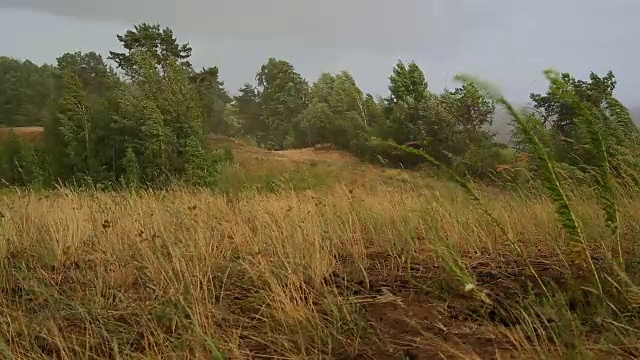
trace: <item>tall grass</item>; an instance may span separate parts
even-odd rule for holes
[[[539,359],[636,358],[640,357],[640,224],[640,203],[632,192],[626,200],[618,193],[605,136],[597,134],[600,113],[584,106],[581,126],[588,135],[596,171],[589,173],[597,186],[594,193],[566,188],[557,165],[531,127],[533,119],[520,114],[498,93],[491,96],[507,108],[527,138],[542,168],[544,193],[518,197],[504,190],[481,187],[445,168],[419,150],[398,147],[432,162],[453,181],[350,164],[342,166],[326,162],[299,163],[291,169],[280,159],[238,159],[254,167],[250,173],[233,167],[222,171],[220,192],[176,188],[165,191],[96,192],[59,189],[53,192],[6,191],[0,195],[0,354],[6,359],[163,358],[241,359],[258,357],[296,359],[339,358],[534,358]],[[286,169],[288,175],[276,176],[274,169]]]
[[[604,269],[597,269],[588,243],[557,174],[557,167],[531,125],[531,121],[538,121],[533,115],[528,118],[521,114],[502,96],[489,85],[469,76],[461,75],[456,78],[464,82],[472,82],[484,89],[496,102],[504,106],[513,119],[516,127],[524,136],[525,140],[533,150],[533,154],[543,166],[541,183],[547,188],[548,194],[555,206],[557,218],[572,242],[581,248],[584,260],[590,268],[601,300],[616,315],[623,315],[609,296],[618,297],[617,291],[623,292],[623,297],[636,299],[638,287],[623,271],[625,261],[620,234],[620,221],[615,182],[610,161],[609,149],[615,149],[619,145],[615,143],[607,143],[604,139],[618,140],[614,137],[606,137],[601,133],[609,131],[616,126],[615,122],[610,120],[606,111],[599,109],[579,99],[557,72],[548,69],[544,74],[552,87],[560,90],[560,100],[573,106],[577,111],[575,121],[578,128],[587,135],[586,149],[595,161],[595,171],[591,172],[595,185],[595,193],[604,216],[605,224],[611,231],[611,236],[617,246],[617,263],[607,264],[612,266],[621,279],[627,281],[624,285],[617,283]],[[608,322],[635,334],[640,334],[637,321],[632,328],[610,319],[604,319]],[[605,294],[601,280],[601,276],[610,281],[614,289],[614,294]],[[607,256],[607,261],[612,259],[608,245],[604,243],[601,248]],[[633,312],[633,317],[637,319],[637,304],[634,299],[630,305]],[[573,258],[578,264],[581,258]],[[637,244],[637,239],[631,240]]]
[[[428,190],[409,184],[394,187],[334,185],[324,189],[303,192],[283,191],[272,194],[245,192],[234,197],[177,189],[167,192],[141,192],[125,195],[62,191],[53,194],[17,193],[3,195],[0,225],[2,263],[0,327],[5,351],[15,358],[185,358],[248,358],[260,355],[299,358],[399,355],[415,353],[454,358],[486,357],[501,354],[563,356],[575,351],[575,340],[585,347],[580,354],[623,356],[638,350],[631,328],[637,328],[638,297],[628,287],[612,300],[621,316],[597,315],[580,286],[587,284],[564,268],[562,258],[552,255],[558,241],[569,237],[553,223],[554,203],[543,198],[528,201],[501,193],[483,205],[518,243],[522,253],[515,257],[501,230],[481,213],[467,211],[475,203],[450,184],[433,180]],[[459,275],[442,269],[462,268],[492,304],[468,295],[463,289],[451,286]],[[551,293],[542,298],[521,268],[526,257]],[[602,221],[593,201],[585,197],[576,205],[585,224]],[[634,201],[619,205],[622,218],[640,218],[640,208]],[[620,239],[633,242],[638,228],[628,221],[620,224]],[[583,233],[589,240],[602,236],[597,227]],[[597,332],[608,339],[591,339],[591,330]],[[449,267],[449,260],[456,260],[458,267]],[[638,276],[627,266],[630,277]]]

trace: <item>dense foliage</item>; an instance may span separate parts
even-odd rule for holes
[[[8,83],[1,95],[6,106],[0,116],[5,127],[44,125],[44,142],[29,142],[10,131],[2,148],[2,181],[9,185],[36,185],[45,187],[60,184],[70,186],[129,187],[140,186],[163,187],[177,181],[198,186],[213,186],[220,166],[227,159],[208,148],[207,130],[223,130],[224,106],[232,100],[224,91],[215,67],[196,72],[188,61],[191,51],[188,44],[179,45],[170,29],[143,24],[118,37],[126,51],[122,53],[111,52],[110,58],[118,65],[114,70],[97,53],[67,53],[58,58],[56,66],[39,66],[3,57],[3,78],[16,79]]]
[[[54,65],[39,65],[6,57],[0,59],[0,127],[45,126],[46,142],[31,143],[9,134],[2,149],[0,178],[8,185],[41,185],[65,184],[113,186],[125,184],[163,186],[173,181],[212,186],[223,159],[207,146],[207,133],[250,138],[261,147],[278,150],[328,144],[372,162],[407,168],[436,163],[445,165],[458,173],[486,180],[517,179],[515,172],[528,173],[540,171],[542,165],[535,159],[525,161],[533,151],[530,139],[516,123],[511,146],[498,143],[490,128],[496,113],[496,99],[472,81],[439,93],[432,92],[421,68],[414,62],[397,62],[389,77],[388,96],[379,97],[363,92],[349,72],[323,73],[311,84],[286,60],[271,58],[257,70],[254,84],[248,82],[233,95],[225,89],[216,66],[195,70],[189,60],[193,49],[189,45],[178,43],[171,29],[143,23],[117,37],[125,51],[111,51],[108,58],[117,65],[113,68],[96,52],[62,54]],[[589,81],[577,80],[567,73],[551,77],[547,94],[531,94],[532,108],[521,113],[553,161],[576,173],[591,173],[605,154],[615,177],[636,181],[638,129],[631,120],[629,112],[614,96],[616,81],[612,72],[602,77],[592,73]],[[430,160],[407,151],[407,147],[423,151]],[[592,146],[605,147],[604,153]]]

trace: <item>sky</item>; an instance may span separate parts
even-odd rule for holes
[[[513,101],[526,102],[531,91],[542,92],[548,86],[541,72],[547,67],[570,72],[580,78],[586,78],[591,70],[603,75],[608,70],[613,70],[618,80],[617,96],[631,106],[640,105],[640,92],[635,90],[640,81],[639,53],[640,1],[628,0],[517,0],[326,0],[320,1],[298,0],[102,0],[0,0],[0,54],[34,61],[52,63],[58,55],[70,51],[95,51],[106,56],[109,50],[120,50],[116,36],[140,22],[158,23],[172,28],[180,41],[188,41],[193,48],[192,62],[198,67],[217,65],[228,89],[233,91],[246,82],[253,82],[258,68],[270,57],[288,60],[311,82],[324,71],[350,70],[363,91],[386,96],[389,76],[396,61],[416,61],[425,72],[431,91],[438,91],[456,86],[452,76],[459,73],[473,74],[495,84]]]

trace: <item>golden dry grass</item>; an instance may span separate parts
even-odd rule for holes
[[[524,198],[493,189],[482,190],[488,209],[501,225],[494,224],[453,184],[407,172],[379,169],[358,164],[339,153],[307,149],[283,162],[281,154],[232,143],[237,164],[223,171],[221,194],[175,188],[166,192],[110,193],[58,191],[47,193],[8,191],[0,194],[0,252],[3,256],[0,283],[0,357],[16,359],[149,359],[232,359],[265,358],[298,359],[336,358],[355,359],[495,359],[637,358],[640,353],[640,291],[637,287],[640,270],[640,202],[632,198],[621,200],[621,232],[630,280],[617,277],[601,254],[609,235],[597,206],[588,196],[576,196],[573,200],[599,269],[610,275],[607,284],[609,308],[596,304],[582,268],[572,262],[568,241],[555,217],[551,201],[537,195]],[[545,297],[536,275],[551,295]],[[509,241],[518,242],[517,252]]]
[[[404,354],[410,358],[535,358],[542,353],[552,358],[567,358],[573,350],[561,340],[532,343],[528,333],[532,325],[509,326],[492,320],[491,310],[465,292],[446,268],[443,244],[451,245],[461,253],[464,264],[475,274],[479,285],[496,299],[517,300],[518,278],[528,276],[499,231],[470,206],[465,197],[447,184],[437,184],[429,191],[407,187],[366,189],[352,188],[337,184],[325,190],[270,194],[240,193],[230,196],[176,189],[164,193],[114,194],[59,192],[54,194],[12,193],[3,195],[0,225],[0,248],[3,256],[0,304],[0,350],[16,359],[39,358],[216,358],[220,353],[232,359],[271,356],[278,358],[400,358]],[[565,236],[555,223],[552,206],[545,200],[523,200],[501,195],[488,205],[546,277],[568,276],[570,269],[558,255]],[[594,208],[585,204],[580,212],[585,223],[602,222]],[[640,218],[640,204],[628,201],[622,209],[626,218]],[[605,355],[595,340],[575,330],[590,347],[584,354]],[[636,223],[626,222],[622,233],[631,245],[639,229]],[[588,233],[594,240],[602,234],[596,229]],[[638,343],[626,345],[637,352]]]
[[[11,130],[17,135],[27,140],[37,142],[44,140],[44,128],[37,126],[25,126],[27,127],[0,128],[0,140],[6,139],[6,138]]]

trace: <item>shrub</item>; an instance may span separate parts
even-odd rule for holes
[[[391,167],[410,169],[415,169],[425,161],[418,155],[404,151],[393,140],[381,139],[376,137],[372,137],[365,141],[359,141],[353,144],[353,148],[356,155],[361,159],[368,162],[379,164]]]
[[[12,129],[5,138],[0,141],[0,183],[5,186],[16,186],[43,187],[51,183],[51,175],[48,166],[50,162],[50,158],[45,148],[40,143],[33,143],[25,140],[16,135]]]

